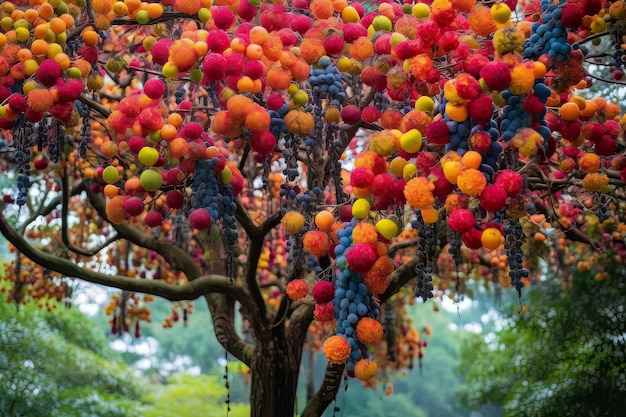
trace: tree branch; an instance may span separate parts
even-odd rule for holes
[[[109,222],[121,237],[139,246],[155,251],[160,255],[169,263],[172,268],[180,270],[184,273],[189,281],[192,281],[203,274],[200,268],[200,266],[196,264],[186,251],[170,243],[159,240],[147,235],[125,223],[117,224]],[[106,214],[106,204],[104,199],[101,195],[92,193],[87,189],[87,193],[91,204],[98,212],[101,217],[108,221]]]
[[[249,366],[252,360],[254,353],[254,345],[241,339],[236,331],[234,317],[235,313],[234,306],[235,306],[234,299],[225,295],[217,294],[208,294],[204,296],[210,308],[215,333],[218,341],[225,349],[239,360]]]
[[[307,405],[302,414],[301,417],[320,417],[336,396],[340,386],[345,365],[332,364],[328,363],[322,384],[320,388],[312,399]]]
[[[391,274],[389,278],[390,284],[386,291],[380,295],[379,300],[380,304],[382,304],[386,301],[393,295],[399,291],[408,281],[416,276],[414,271],[417,261],[417,256],[410,261],[400,266]]]
[[[150,294],[174,301],[195,299],[202,295],[212,292],[217,292],[227,294],[238,300],[244,301],[247,297],[242,287],[229,283],[226,277],[219,275],[208,275],[200,276],[184,285],[179,286],[173,285],[157,280],[138,279],[115,275],[109,275],[86,269],[65,258],[58,257],[40,250],[31,245],[10,226],[4,215],[0,215],[0,231],[15,247],[21,253],[36,263],[69,277],[77,278],[94,283],[124,290]]]

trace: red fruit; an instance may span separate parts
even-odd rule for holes
[[[491,135],[483,131],[479,131],[471,136],[469,141],[470,149],[484,154],[488,151],[491,145],[492,140]]]
[[[360,37],[367,36],[367,31],[366,26],[361,23],[346,23],[343,27],[344,38],[346,43],[352,43]]]
[[[143,200],[137,197],[129,197],[125,199],[123,205],[123,209],[131,216],[136,216],[144,212],[144,205]]]
[[[250,145],[254,151],[258,153],[262,156],[266,156],[270,154],[274,149],[276,145],[277,141],[276,137],[269,131],[265,130],[266,131],[258,132],[254,133],[250,139]]]
[[[62,68],[55,60],[51,59],[45,59],[39,66],[35,74],[38,80],[44,85],[48,87],[51,87],[56,84],[58,79],[62,76]]]
[[[353,125],[357,123],[361,120],[361,112],[359,108],[355,105],[349,105],[344,107],[341,111],[341,117],[344,122],[349,125]]]
[[[157,227],[161,226],[163,221],[163,217],[161,213],[157,211],[153,210],[152,210],[148,212],[144,218],[144,222],[147,226],[152,227]]]
[[[561,16],[561,21],[564,26],[569,29],[574,30],[578,29],[582,23],[582,20],[584,16],[583,8],[580,3],[576,3],[568,2],[563,6]]]
[[[203,230],[207,228],[211,225],[211,217],[208,211],[204,208],[200,208],[192,211],[189,215],[189,221],[192,227],[197,230]]]
[[[19,94],[14,94],[8,98],[7,103],[11,112],[16,113],[22,113],[26,110],[27,106],[27,99],[23,96]]]
[[[460,233],[464,233],[475,227],[476,221],[475,217],[471,211],[467,209],[457,208],[451,212],[448,221],[448,226],[452,231]]]
[[[484,81],[490,90],[501,91],[508,88],[511,82],[511,78],[509,66],[505,63],[500,61],[492,61],[483,66],[480,72],[480,76]]]
[[[166,89],[165,83],[161,80],[157,78],[150,78],[144,85],[144,92],[149,98],[153,99],[157,99],[163,97],[164,93],[165,93]]]
[[[164,38],[154,44],[150,52],[152,54],[153,62],[159,65],[163,65],[168,62],[169,56],[169,50],[173,42],[170,39]]]
[[[482,93],[482,89],[478,81],[474,77],[466,73],[462,73],[457,75],[454,85],[459,96],[460,97],[466,100],[471,100],[476,98]]]
[[[237,9],[237,13],[240,18],[245,21],[251,21],[255,17],[257,12],[257,8],[250,4],[249,0],[240,0],[239,5]]]
[[[137,154],[138,154],[141,149],[146,146],[146,142],[144,138],[139,136],[132,136],[132,137],[128,139],[128,148],[132,153]]]
[[[184,196],[182,192],[178,190],[171,190],[166,193],[166,203],[170,208],[174,209],[178,209],[183,207],[184,203]]]
[[[505,191],[509,197],[516,197],[521,191],[523,187],[523,179],[521,175],[517,171],[509,170],[503,170],[498,173],[496,180],[496,184],[500,184],[504,187]]]
[[[475,121],[480,124],[486,124],[491,118],[493,114],[493,101],[491,95],[484,93],[472,100],[468,107],[468,112],[470,117]]]
[[[421,41],[417,40],[406,40],[401,42],[395,47],[394,51],[399,60],[403,60],[410,59],[420,54],[423,50]]]
[[[324,304],[316,304],[314,311],[314,318],[318,321],[322,322],[326,322],[330,321],[334,319],[334,307],[332,303],[326,303]]]
[[[347,252],[346,256],[349,267],[354,271],[361,273],[369,271],[375,263],[378,257],[374,245],[367,243],[359,243],[350,248]]]
[[[258,79],[262,77],[265,71],[265,65],[259,60],[254,59],[249,61],[245,64],[245,74],[249,77],[254,80]]]
[[[364,122],[369,123],[374,123],[379,120],[381,116],[381,112],[376,107],[372,106],[367,106],[362,110],[361,117]]]
[[[232,53],[225,57],[227,65],[226,68],[226,74],[231,75],[241,76],[245,67],[245,63],[242,55],[237,53]]]
[[[212,13],[212,17],[214,21],[217,28],[224,30],[231,28],[235,22],[236,18],[232,11],[227,7],[216,7],[211,9]]]
[[[210,53],[206,55],[203,61],[202,68],[203,66],[204,77],[211,81],[218,81],[223,79],[226,75],[227,66],[227,62],[226,58],[222,55],[217,53]]]
[[[561,134],[564,139],[570,142],[575,142],[581,134],[582,130],[582,124],[580,120],[566,121],[561,119],[560,121],[558,130]]]
[[[450,134],[449,129],[445,121],[440,119],[429,124],[426,128],[425,133],[429,143],[442,146],[450,142]]]
[[[603,135],[600,139],[595,142],[594,149],[595,153],[601,156],[609,156],[615,153],[617,149],[617,142],[612,136],[608,135]]]
[[[536,115],[540,113],[545,109],[544,105],[538,97],[534,95],[528,95],[523,102],[523,107],[525,111],[531,115]]]
[[[606,120],[603,126],[605,133],[616,139],[620,134],[621,130],[620,129],[620,125],[617,121],[613,120]]]
[[[58,102],[61,103],[73,102],[77,99],[83,91],[84,85],[82,81],[77,79],[70,78],[66,81],[62,81],[60,78],[57,82],[57,94]]]
[[[378,37],[374,43],[374,50],[375,54],[380,55],[387,55],[391,53],[391,42],[390,44],[391,34],[389,33],[384,33]]]
[[[73,110],[73,103],[69,102],[70,103],[59,103],[55,104],[48,110],[51,115],[59,120],[63,121],[67,121],[71,117]]]
[[[25,117],[28,122],[35,123],[42,120],[44,115],[44,112],[37,111],[30,108],[28,108],[24,111]]]
[[[582,2],[583,6],[583,11],[584,15],[587,15],[592,16],[600,12],[600,11],[602,7],[602,1],[600,0],[585,0]]]
[[[36,158],[33,162],[35,169],[40,170],[47,168],[49,161],[46,159],[42,157],[38,157],[40,158]]]
[[[203,126],[196,122],[190,122],[185,125],[181,132],[184,137],[190,140],[194,140],[199,138],[204,132]]]
[[[364,69],[361,73],[361,79],[364,84],[372,87],[378,91],[383,91],[387,86],[387,78],[386,74],[379,70],[371,66]]]
[[[361,167],[356,167],[351,171],[350,176],[350,185],[354,187],[363,188],[369,188],[374,180],[375,176],[373,172],[369,168]]]
[[[505,206],[508,196],[506,191],[503,185],[499,183],[495,184],[487,185],[483,190],[479,197],[480,205],[486,210],[490,212],[497,212]]]
[[[206,40],[207,45],[210,51],[218,53],[221,53],[227,49],[230,45],[230,40],[228,35],[225,31],[217,29],[212,29],[209,33]]]
[[[449,52],[455,50],[459,45],[459,38],[455,31],[446,31],[439,40],[438,43],[439,47],[445,51],[445,52]]]
[[[614,80],[618,81],[621,80],[624,76],[624,72],[620,70],[616,70],[612,72],[612,76]]]
[[[339,217],[342,222],[349,222],[351,221],[353,217],[352,212],[352,205],[341,205],[339,208]]]
[[[289,22],[291,29],[301,34],[303,34],[311,28],[312,24],[312,19],[308,16],[301,14],[294,14]]]
[[[331,35],[331,36],[324,38],[322,42],[327,54],[333,56],[339,55],[343,49],[345,43],[343,38],[335,34]]]
[[[316,303],[320,304],[324,304],[329,302],[333,300],[335,292],[334,286],[332,282],[326,281],[320,281],[313,287],[312,294],[313,298],[315,299]]]
[[[482,231],[476,228],[472,228],[464,233],[463,232],[462,239],[463,244],[470,249],[474,249],[474,250],[482,248],[481,236],[482,238]]]
[[[98,60],[99,52],[98,48],[95,46],[89,46],[85,45],[80,48],[78,52],[80,56],[91,64],[95,64]]]
[[[266,104],[269,110],[278,110],[281,106],[285,104],[285,102],[282,96],[278,93],[272,93],[267,97]]]
[[[391,197],[391,196],[394,191],[395,183],[395,178],[391,175],[386,173],[382,173],[375,176],[373,182],[369,186],[374,194],[379,196],[383,196],[387,195]]]

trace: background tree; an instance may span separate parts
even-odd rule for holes
[[[58,308],[52,313],[43,310],[32,304],[17,309],[15,304],[8,303],[2,299],[0,303],[0,356],[0,415],[20,417],[33,416],[139,416],[141,408],[139,401],[142,391],[132,372],[109,347],[106,339],[85,316],[74,310]]]
[[[606,272],[599,272],[594,259],[589,259],[590,263],[569,275],[539,283],[528,292],[528,311],[520,315],[500,318],[506,324],[488,340],[482,334],[468,339],[462,350],[462,368],[466,370],[468,379],[461,395],[462,401],[472,409],[491,404],[503,406],[507,416],[540,416],[593,414],[597,415],[618,416],[626,403],[624,398],[626,371],[624,360],[623,294],[625,277],[622,268],[613,263]]]
[[[16,181],[1,203],[0,229],[18,256],[5,275],[13,302],[70,300],[74,277],[121,290],[108,307],[113,332],[141,334],[141,322],[151,320],[148,304],[155,295],[177,302],[165,326],[186,321],[193,308],[188,301],[202,296],[209,306],[214,332],[224,348],[251,369],[251,415],[293,415],[303,347],[323,350],[329,362],[323,381],[302,412],[306,416],[320,415],[335,396],[345,371],[369,382],[380,368],[407,367],[423,346],[388,300],[414,277],[415,294],[425,300],[446,295],[446,288],[462,293],[468,275],[483,276],[520,290],[532,277],[538,254],[549,254],[553,242],[566,248],[565,239],[578,240],[620,260],[623,255],[623,151],[620,107],[601,98],[585,100],[575,93],[591,84],[585,69],[589,59],[623,69],[624,2],[586,0],[576,3],[526,2],[511,16],[511,5],[439,0],[431,4],[367,3],[324,0],[263,3],[256,1],[166,0],[156,3],[133,0],[50,1],[2,2],[0,126],[4,133],[2,166]],[[607,39],[594,50],[593,38]],[[240,333],[234,319],[242,317]]]

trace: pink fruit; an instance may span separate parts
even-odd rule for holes
[[[253,80],[258,79],[262,77],[265,71],[265,65],[259,60],[253,59],[248,61],[245,65],[245,74]]]
[[[161,213],[157,211],[153,210],[152,210],[148,212],[144,218],[144,222],[147,226],[152,227],[157,227],[161,226],[163,221],[163,217]]]
[[[159,65],[163,65],[168,62],[169,56],[169,50],[173,42],[166,38],[161,39],[155,43],[150,51],[152,55],[154,62]]]
[[[210,81],[217,81],[221,80],[226,76],[227,62],[226,58],[222,55],[217,53],[209,53],[205,57],[202,65],[203,67],[204,76]]]
[[[361,112],[359,108],[355,105],[349,105],[344,107],[341,111],[341,117],[344,123],[351,125],[358,123],[361,119]]]
[[[492,61],[483,66],[480,72],[480,76],[484,81],[490,90],[501,91],[509,87],[511,80],[510,70],[508,65],[506,63],[499,61]]]
[[[336,34],[330,36],[323,39],[323,45],[325,50],[327,54],[334,56],[340,54],[343,48],[344,44],[344,39]]]
[[[153,99],[157,99],[163,97],[166,89],[165,83],[161,80],[157,78],[151,78],[145,83],[144,88],[144,92],[149,98]]]
[[[166,193],[166,203],[170,208],[174,209],[178,209],[183,207],[184,203],[184,196],[182,192],[178,190],[171,190]]]
[[[191,225],[194,229],[201,230],[208,228],[211,224],[211,217],[208,211],[204,208],[200,208],[192,211],[189,216],[189,221]]]
[[[123,207],[124,211],[128,213],[131,216],[136,216],[144,212],[144,205],[143,200],[137,197],[129,197],[124,200]]]
[[[329,302],[333,300],[335,292],[334,286],[332,282],[328,281],[320,281],[313,287],[312,294],[313,298],[315,299],[316,303],[320,304],[324,304]]]
[[[232,11],[226,7],[216,7],[211,10],[213,19],[216,25],[219,29],[226,30],[232,27],[235,22],[236,18]]]

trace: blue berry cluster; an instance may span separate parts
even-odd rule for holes
[[[337,100],[340,104],[348,98],[344,91],[341,73],[329,58],[322,58],[319,62],[320,68],[314,68],[309,75],[308,81],[312,89],[313,95],[323,99],[327,98],[331,100]]]
[[[288,130],[284,122],[284,117],[288,112],[288,107],[286,103],[277,110],[269,110],[268,113],[270,117],[270,126],[269,130],[276,138],[280,138],[281,134],[287,134]]]
[[[415,268],[417,280],[415,291],[415,298],[421,298],[424,302],[433,297],[433,285],[432,281],[433,263],[435,258],[436,244],[436,237],[433,225],[426,225],[420,212],[418,210],[416,219],[411,222],[412,227],[418,231],[417,252],[417,262]]]
[[[338,272],[335,282],[335,293],[334,304],[336,323],[335,333],[346,338],[350,344],[352,351],[347,363],[347,367],[349,371],[353,370],[354,365],[357,360],[368,357],[367,347],[356,338],[356,327],[359,320],[364,317],[377,319],[379,315],[379,306],[363,282],[360,274],[350,269],[345,255],[352,244],[352,232],[356,221],[349,223],[344,223],[344,229],[338,231],[339,244],[335,248]]]
[[[572,47],[567,41],[568,33],[561,20],[562,7],[553,3],[548,0],[541,0],[541,12],[542,14],[541,21],[532,23],[532,34],[525,42],[523,56],[529,59],[536,59],[543,54],[547,54],[553,61],[557,65],[568,60]],[[566,2],[561,1],[562,4]]]
[[[505,253],[508,258],[508,262],[510,270],[509,275],[511,279],[511,285],[514,286],[517,291],[519,296],[521,297],[521,290],[524,285],[521,279],[530,275],[527,269],[523,268],[523,252],[522,248],[524,236],[523,228],[518,218],[508,218],[504,228],[505,240]]]

